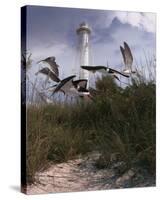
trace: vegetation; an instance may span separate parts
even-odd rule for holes
[[[132,80],[132,84],[124,88],[118,86],[111,77],[107,76],[97,80],[96,87],[98,93],[95,97],[94,101],[88,103],[82,100],[74,104],[66,104],[62,103],[48,104],[40,106],[34,105],[29,105],[27,108],[27,182],[30,183],[34,181],[35,172],[41,170],[49,161],[58,162],[64,162],[75,157],[75,156],[95,150],[100,152],[103,158],[101,166],[108,167],[113,158],[126,162],[129,168],[135,165],[139,165],[146,169],[153,174],[155,173],[155,149],[156,125],[155,112],[156,108],[155,93],[155,83],[152,81],[142,81],[144,79]]]

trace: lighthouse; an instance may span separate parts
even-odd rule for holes
[[[79,38],[79,42],[78,47],[80,55],[79,59],[80,65],[80,66],[83,65],[89,65],[89,37],[91,33],[91,30],[87,23],[83,22],[84,23],[81,23],[79,27],[76,31]],[[79,73],[79,78],[82,79],[86,79],[88,80],[87,89],[89,86],[89,72],[86,70],[84,70],[80,68]]]

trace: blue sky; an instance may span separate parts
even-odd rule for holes
[[[122,70],[122,56],[120,52],[119,46],[123,45],[123,41],[127,42],[131,48],[134,58],[134,64],[142,65],[146,64],[145,54],[149,57],[155,56],[156,46],[156,15],[152,13],[128,12],[118,11],[96,10],[88,9],[61,8],[55,7],[29,6],[27,12],[27,50],[32,53],[33,65],[29,72],[32,77],[33,77],[39,66],[35,63],[38,61],[49,56],[55,56],[58,64],[60,65],[60,79],[74,73],[74,69],[78,68],[79,62],[77,56],[78,55],[77,51],[78,39],[76,34],[76,30],[80,23],[84,21],[88,23],[92,30],[90,38],[90,62],[94,65],[106,65],[108,60],[109,65],[119,70]]]

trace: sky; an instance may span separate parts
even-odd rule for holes
[[[77,49],[78,45],[78,37],[75,30],[78,28],[80,23],[85,22],[91,27],[90,44],[90,64],[95,65],[106,65],[108,64],[121,71],[123,64],[122,57],[119,46],[125,41],[130,45],[134,59],[134,65],[145,66],[146,64],[146,58],[149,59],[156,55],[156,14],[152,13],[136,12],[118,11],[98,10],[88,9],[66,8],[35,6],[28,6],[27,13],[27,51],[32,53],[33,64],[29,72],[30,75],[33,79],[35,73],[43,64],[38,65],[36,62],[49,56],[56,56],[56,61],[60,66],[59,70],[60,72],[60,78],[63,78],[74,73],[79,65],[78,53]]]

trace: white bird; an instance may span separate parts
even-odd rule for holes
[[[89,71],[93,73],[97,72],[97,71],[104,74],[110,74],[115,78],[120,81],[117,75],[118,74],[123,76],[127,78],[129,78],[129,75],[118,71],[114,69],[104,66],[100,66],[102,65],[98,66],[81,66],[81,68]]]
[[[127,74],[131,75],[132,74],[136,73],[136,71],[132,70],[133,58],[131,50],[129,46],[125,41],[124,44],[124,49],[121,45],[120,48],[122,54],[125,67],[123,70],[124,73]]]
[[[56,76],[59,77],[59,68],[58,70],[59,66],[56,62],[55,60],[57,59],[53,56],[54,57],[47,57],[46,59],[38,61],[37,63],[43,62],[47,62],[45,63],[49,64],[50,67],[53,73],[55,73]]]
[[[85,79],[80,79],[75,81],[73,80],[72,82],[74,86],[78,92],[78,96],[82,98],[83,98],[83,99],[88,101],[89,100],[94,100],[93,97],[90,92],[90,89],[87,89],[87,81],[89,80]]]
[[[58,92],[63,92],[64,94],[68,93],[72,93],[75,92],[76,89],[75,88],[73,84],[73,78],[77,77],[75,75],[71,75],[73,76],[70,76],[62,80],[56,85],[52,86],[56,89],[54,89],[51,96]]]
[[[77,76],[73,75],[71,76],[70,76],[60,81],[58,84],[51,87],[50,88],[51,89],[50,91],[52,90],[52,95],[51,95],[52,97],[55,93],[59,92],[63,92],[64,95],[69,94],[77,95],[78,96],[83,97],[87,96],[87,97],[91,98],[91,96],[89,90],[86,89],[87,84],[87,80],[85,79],[75,80],[77,81],[72,80]],[[51,88],[56,88],[53,90]]]

